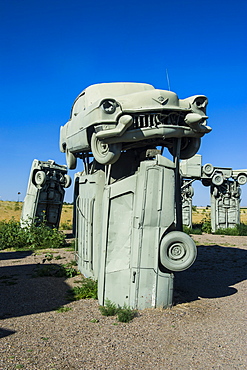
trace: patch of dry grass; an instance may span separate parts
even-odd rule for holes
[[[240,219],[241,223],[247,224],[247,208],[241,208],[240,213]]]
[[[193,211],[192,214],[192,223],[195,224],[201,223],[203,219],[204,218],[209,216],[210,218],[210,214],[211,212],[210,207],[196,207],[196,211]],[[241,208],[240,211],[240,219],[241,223],[247,224],[247,208]]]
[[[0,201],[0,221],[4,220],[8,221],[12,218],[14,218],[14,220],[18,221],[20,220],[23,203],[22,202],[4,201]],[[60,225],[65,224],[72,225],[73,206],[71,205],[63,205],[62,213],[60,223]]]
[[[197,224],[202,222],[203,218],[207,217],[208,215],[210,218],[210,208],[204,207],[196,207],[196,211],[193,211],[192,214],[192,220],[193,224]]]
[[[0,220],[10,220],[12,217],[16,220],[20,220],[22,207],[23,203],[22,202],[0,201]],[[210,207],[196,207],[196,211],[192,211],[192,218],[193,224],[201,223],[204,217],[210,216]],[[60,225],[65,224],[72,225],[73,215],[73,205],[63,205],[62,213],[60,223]],[[240,215],[241,222],[247,224],[247,208],[241,208]]]

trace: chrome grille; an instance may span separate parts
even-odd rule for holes
[[[176,112],[172,111],[174,112],[168,112],[165,114],[161,113],[137,114],[133,115],[133,124],[132,129],[140,128],[153,127],[157,127],[160,125],[180,125],[187,126],[187,125],[184,120],[185,114],[186,113],[180,112]]]
[[[156,120],[156,114],[144,114],[142,115],[135,115],[133,120],[133,124],[134,128],[141,128],[148,127],[152,127],[157,125]]]

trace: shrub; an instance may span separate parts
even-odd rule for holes
[[[203,218],[202,223],[202,232],[209,234],[210,234],[212,230],[211,227],[211,217],[208,215],[207,215]]]
[[[231,228],[219,229],[215,231],[215,234],[220,235],[224,235],[241,236],[246,236],[247,234],[247,225],[243,224],[237,224],[235,227]]]
[[[0,250],[10,248],[21,249],[19,248],[28,249],[36,249],[59,248],[66,246],[65,235],[56,229],[52,229],[46,226],[44,222],[37,226],[33,224],[31,226],[21,227],[19,222],[12,219],[9,221],[0,221]]]
[[[24,245],[26,245],[26,235],[25,230],[20,228],[20,223],[16,221],[13,219],[9,220],[11,221],[0,221],[0,250],[5,249],[13,247],[16,248],[23,248]]]
[[[183,232],[184,232],[189,235],[189,234],[193,234],[200,235],[202,234],[201,225],[193,225],[192,228],[185,225],[183,225]]]
[[[131,321],[136,315],[136,311],[131,309],[131,308],[126,305],[124,305],[123,308],[119,308],[117,313],[117,317],[119,322],[124,322],[126,323]]]

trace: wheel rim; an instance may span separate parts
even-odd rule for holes
[[[97,139],[95,143],[97,151],[100,156],[105,157],[108,155],[109,151],[109,145],[102,142],[98,140]]]
[[[203,168],[204,173],[208,175],[212,174],[213,170],[213,168],[212,164],[208,163],[204,165]]]
[[[104,143],[100,140],[97,138],[95,133],[93,133],[91,140],[91,147],[92,153],[96,161],[101,164],[106,165],[112,164],[116,162],[119,158],[121,154],[122,144],[120,143],[108,144]]]
[[[244,175],[240,175],[237,179],[237,180],[240,185],[244,185],[247,181],[247,177]]]
[[[177,242],[170,246],[170,248],[168,250],[168,257],[172,259],[173,260],[179,260],[185,256],[186,251],[183,244]]]
[[[218,174],[214,175],[214,176],[212,180],[212,183],[215,185],[219,186],[223,184],[224,180],[223,176],[221,174]]]
[[[160,248],[160,261],[162,265],[166,268],[171,271],[182,271],[188,268],[192,265],[196,258],[197,252],[195,244],[193,240],[186,234],[182,232],[178,231],[172,231],[163,237],[161,241]]]
[[[42,171],[38,171],[37,173],[36,171],[35,178],[35,182],[36,184],[41,186],[42,185],[44,184],[46,180],[46,176],[44,172]]]

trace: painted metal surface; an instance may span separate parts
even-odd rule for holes
[[[175,220],[175,166],[173,162],[158,154],[141,160],[139,156],[135,157],[133,152],[129,151],[123,154],[118,162],[109,167],[91,164],[87,173],[80,173],[76,174],[77,195],[75,200],[76,208],[75,222],[76,226],[78,266],[81,272],[98,280],[98,295],[99,303],[103,305],[108,299],[122,306],[126,304],[132,308],[163,307],[170,307],[173,302],[173,271],[178,271],[188,268],[193,262],[196,256],[196,250],[192,240],[192,245],[183,247],[186,237],[184,233],[180,233],[178,238],[167,246],[166,251],[160,251],[163,240],[167,234],[176,229]],[[191,261],[186,260],[188,255],[194,255]],[[168,263],[173,269],[165,267]],[[125,172],[120,170],[125,168]]]

